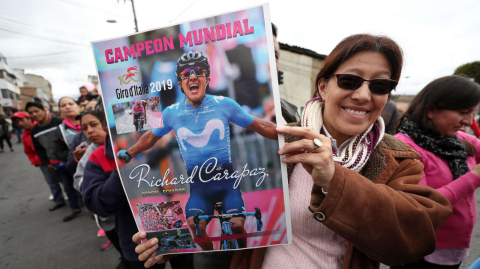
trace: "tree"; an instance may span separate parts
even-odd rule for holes
[[[454,75],[464,75],[468,77],[473,78],[475,82],[480,84],[480,61],[476,61],[470,63],[464,64],[460,66],[455,70]]]

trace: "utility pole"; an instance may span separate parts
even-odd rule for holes
[[[137,22],[135,9],[134,4],[134,0],[131,0],[133,13],[134,17],[135,28],[135,32],[138,32],[138,26]]]

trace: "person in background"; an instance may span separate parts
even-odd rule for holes
[[[383,118],[385,125],[385,132],[391,135],[397,134],[396,133],[397,122],[400,115],[397,108],[396,103],[391,100],[391,94],[389,94],[387,103],[386,104],[381,114],[382,119]]]
[[[290,123],[299,121],[300,117],[298,113],[298,108],[294,105],[286,100],[282,98],[280,100],[281,102],[281,106],[282,116],[286,123]],[[279,76],[280,72],[279,67],[280,49],[278,40],[277,39],[278,28],[272,23],[272,28],[274,47],[275,56],[276,64],[277,76]]]
[[[70,221],[82,213],[79,207],[76,191],[73,187],[73,179],[65,168],[65,164],[68,154],[68,147],[64,140],[59,126],[63,120],[54,116],[48,115],[46,110],[41,103],[29,102],[26,105],[26,110],[34,121],[39,122],[31,130],[32,141],[36,152],[44,166],[54,173],[56,185],[53,189],[51,188],[54,198],[55,206],[48,210],[53,211],[66,205],[59,183],[61,183],[68,198],[70,207],[73,212],[63,218],[64,222]]]
[[[400,120],[396,137],[409,145],[421,155],[420,161],[424,164],[424,173],[420,184],[434,188],[446,197],[453,206],[453,213],[436,234],[436,248],[434,252],[415,262],[391,268],[403,269],[414,268],[459,268],[461,263],[467,258],[472,234],[477,218],[476,202],[474,193],[480,186],[480,140],[459,130],[472,123],[472,116],[480,104],[480,85],[460,76],[447,76],[434,80],[419,92],[412,101],[409,108]]]
[[[82,107],[82,111],[85,110],[85,106],[88,102],[89,101],[98,97],[98,93],[96,88],[95,85],[89,82],[85,82],[79,89],[80,95],[76,102],[78,105]]]
[[[33,121],[30,117],[28,113],[20,111],[12,115],[11,118],[20,128],[25,129],[21,137],[23,144],[25,153],[33,166],[38,167],[41,171],[44,177],[46,182],[49,186],[51,193],[52,199],[53,201],[53,195],[58,187],[59,188],[58,184],[55,180],[55,176],[51,170],[44,166],[42,166],[42,163],[35,151],[30,131],[37,122]],[[57,203],[61,203],[63,201],[54,201]]]
[[[10,151],[14,152],[11,141],[10,142],[11,137],[11,133],[9,130],[9,125],[10,125],[6,120],[4,115],[0,115],[0,153],[3,152],[4,152],[4,145],[3,141],[6,140],[7,143],[10,148]]]
[[[17,137],[17,142],[18,144],[22,143],[21,134],[22,136],[23,130],[12,118],[12,126]]]
[[[66,118],[62,122],[61,126],[62,134],[68,146],[73,140],[76,135],[81,132],[81,127],[78,120],[75,119],[80,113],[80,106],[76,103],[74,99],[70,97],[63,97],[59,99],[58,105],[60,110],[61,115]]]
[[[132,242],[132,237],[138,230],[116,168],[114,157],[114,151],[107,134],[104,145],[100,146],[93,151],[85,165],[82,188],[82,193],[85,202],[85,206],[92,212],[101,217],[115,216],[115,228],[118,234],[120,245],[125,259],[133,269],[137,269],[143,268],[143,262],[139,261],[135,252],[136,243]],[[188,269],[193,268],[193,259],[192,254],[184,254],[176,258],[172,259],[172,269]],[[104,131],[108,134],[108,129],[102,102],[100,100],[96,107],[97,116],[101,120]],[[153,268],[165,268],[162,263]]]
[[[95,110],[95,105],[93,108],[83,112],[76,118],[79,120],[82,127],[82,132],[88,141],[91,142],[89,146],[85,146],[85,152],[79,160],[74,177],[74,186],[77,191],[81,191],[85,165],[93,151],[97,148],[105,143],[105,138],[107,134],[103,128],[102,124]],[[106,242],[102,244],[101,248],[102,252],[108,250],[114,246],[121,255],[121,264],[124,266],[128,265],[124,258],[119,241],[118,235],[115,229],[115,220],[114,216],[103,218],[95,215],[95,219],[100,230],[97,232],[97,236],[102,235],[107,237]],[[92,101],[90,101],[87,107],[92,108]]]
[[[91,142],[87,138],[83,132],[78,132],[74,137],[71,142],[69,146],[69,154],[67,159],[66,168],[72,176],[76,173],[77,167],[78,162],[82,157],[85,153],[88,147],[81,147],[80,145],[85,142],[88,146]],[[97,99],[93,99],[87,103],[85,111],[91,111],[95,110],[95,107],[97,103]],[[102,233],[98,236],[102,237]]]

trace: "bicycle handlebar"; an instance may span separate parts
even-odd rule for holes
[[[257,226],[257,231],[260,231],[263,226],[263,223],[261,219],[261,212],[259,208],[255,206],[255,212],[246,212],[230,214],[212,215],[201,215],[201,217],[197,211],[194,215],[194,216],[193,220],[196,228],[196,235],[200,235],[201,233],[199,222],[204,219],[207,220],[214,218],[229,218],[247,216],[253,216],[256,218]]]

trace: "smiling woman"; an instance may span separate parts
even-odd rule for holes
[[[285,136],[286,145],[278,153],[288,155],[282,159],[288,166],[290,198],[290,207],[292,218],[293,244],[264,249],[259,249],[236,252],[230,268],[379,268],[379,262],[391,265],[417,260],[433,251],[436,231],[451,213],[450,203],[440,194],[431,188],[417,184],[422,177],[422,164],[416,160],[420,155],[405,144],[384,132],[384,124],[380,114],[388,98],[388,93],[396,87],[402,68],[402,53],[397,44],[386,36],[354,35],[348,37],[338,44],[326,59],[317,77],[317,89],[320,96],[309,101],[305,107],[301,122],[276,129]]]
[[[408,264],[398,268],[451,268],[459,268],[461,262],[467,258],[470,240],[477,217],[477,213],[474,192],[480,185],[480,140],[475,137],[459,131],[472,123],[473,114],[478,108],[480,101],[480,86],[466,78],[458,76],[447,76],[435,80],[427,85],[412,101],[409,108],[400,121],[396,137],[407,143],[423,156],[419,159],[425,166],[423,179],[419,183],[434,188],[444,195],[453,206],[453,214],[440,229],[436,234],[437,242],[437,247],[436,251],[413,264]]]

